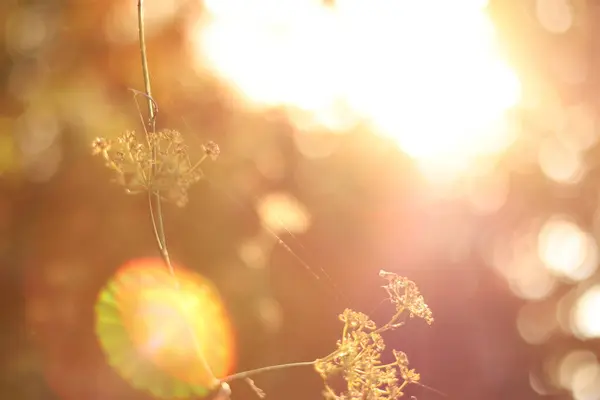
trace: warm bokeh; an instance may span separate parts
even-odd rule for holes
[[[143,90],[136,22],[136,0],[0,1],[0,213],[0,399],[149,399],[151,392],[186,393],[190,379],[209,379],[191,346],[225,360],[216,375],[227,373],[233,359],[237,371],[279,363],[313,360],[332,351],[340,330],[337,314],[348,306],[382,318],[380,268],[407,276],[418,284],[437,320],[431,327],[412,322],[385,341],[405,351],[424,382],[455,399],[600,399],[600,189],[599,66],[600,8],[595,1],[575,0],[292,0],[146,0],[148,54],[159,127],[182,131],[191,157],[201,157],[203,142],[217,141],[222,155],[203,169],[207,178],[191,187],[186,208],[164,205],[167,242],[189,291],[169,284],[170,274],[153,261],[159,256],[144,195],[126,195],[89,147],[96,136],[115,138],[126,129],[143,130],[130,88]],[[309,367],[258,375],[254,381],[273,399],[319,399],[323,384]],[[147,351],[138,373],[120,371],[105,344],[117,342],[121,361],[130,347]],[[116,290],[114,284],[133,261],[155,287],[136,285]],[[97,329],[99,299],[110,298],[108,320],[119,325],[119,341]],[[186,330],[213,337],[220,323],[236,340],[217,349],[229,340],[187,341]],[[247,385],[232,383],[233,399],[256,399]],[[420,400],[439,396],[418,386],[408,388]],[[150,352],[143,343],[161,336],[161,351]]]
[[[180,268],[171,269],[159,258],[133,260],[120,269],[100,293],[95,306],[96,334],[109,362],[126,381],[139,388],[164,398],[180,397],[184,398],[207,394],[215,388],[218,383],[217,377],[223,377],[232,372],[234,349],[233,333],[226,310],[214,287],[201,276]]]

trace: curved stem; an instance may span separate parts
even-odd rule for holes
[[[300,362],[284,364],[269,366],[246,371],[227,376],[221,379],[221,382],[230,382],[234,380],[244,379],[250,376],[265,372],[285,369],[297,367],[310,366],[314,365],[316,361],[309,361],[305,362]]]
[[[156,141],[151,141],[148,134],[154,134],[155,130],[156,105],[152,97],[150,77],[147,58],[145,38],[143,0],[138,0],[138,21],[139,39],[145,91],[144,95],[147,99],[148,107],[148,127],[143,126],[146,131],[148,142],[151,147],[152,159],[152,163],[149,179],[150,183],[154,180],[157,172],[157,155],[158,151]],[[162,258],[174,279],[177,289],[180,286],[175,274],[170,258],[167,246],[165,234],[160,193],[159,188],[151,188],[148,192],[149,209],[154,232],[158,247]],[[219,380],[213,375],[215,387],[224,382],[229,382],[234,380],[245,379],[253,375],[265,372],[290,368],[314,365],[316,361],[309,361],[269,366],[265,367],[233,374]],[[206,360],[203,356],[201,348],[194,333],[190,329],[189,334],[192,335],[197,352],[203,366],[212,376],[212,371]],[[193,167],[194,170],[204,158]]]
[[[155,110],[152,103],[152,97],[150,79],[147,57],[145,37],[144,12],[143,0],[138,0],[138,23],[139,39],[144,82],[145,94],[148,99],[148,105],[149,121],[153,128],[155,117]],[[155,129],[151,129],[152,133]]]
[[[151,183],[155,179],[157,171],[157,142],[154,140],[150,140],[149,134],[155,134],[155,124],[156,112],[155,103],[152,97],[150,77],[148,65],[145,38],[145,30],[143,0],[138,0],[138,20],[139,40],[145,92],[145,96],[147,99],[149,120],[147,130],[144,126],[149,144],[151,146],[152,162],[149,180]],[[180,288],[169,254],[166,241],[162,211],[160,192],[159,188],[152,188],[151,184],[148,194],[149,207],[154,233],[161,256],[174,280],[176,288]],[[193,340],[196,351],[204,369],[212,375],[214,386],[220,385],[220,381],[214,377],[212,370],[203,355],[202,349],[198,341],[196,336],[189,326],[186,325]]]

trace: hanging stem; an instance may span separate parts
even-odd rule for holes
[[[144,94],[147,100],[148,112],[148,128],[144,127],[146,132],[152,155],[151,172],[148,180],[153,183],[157,170],[157,147],[155,142],[150,141],[148,133],[155,133],[155,122],[156,116],[154,102],[152,98],[151,84],[148,64],[145,37],[144,13],[143,0],[138,0],[138,20],[139,40],[145,92]],[[169,268],[172,272],[172,266],[167,248],[161,207],[160,191],[154,188],[148,191],[150,212],[158,246],[162,257]],[[154,213],[154,201],[156,204],[157,213]]]
[[[149,70],[148,65],[145,37],[143,0],[138,0],[138,20],[139,40],[145,90],[143,94],[147,101],[149,121],[143,125],[151,151],[152,161],[149,182],[153,182],[157,173],[157,156],[158,150],[156,141],[150,139],[150,134],[155,133],[155,123],[157,108],[152,96]],[[158,247],[162,258],[174,278],[175,283],[178,289],[180,286],[176,278],[174,269],[172,265],[167,246],[165,234],[161,203],[160,190],[152,187],[148,192],[148,202],[153,229]],[[234,380],[248,379],[251,376],[265,372],[305,366],[311,366],[315,364],[315,361],[309,361],[269,366],[242,372],[231,375],[218,379],[213,375],[214,380],[213,385],[216,387],[225,382],[230,382]],[[201,349],[195,335],[189,330],[192,336],[200,359],[203,364],[204,368],[212,374],[212,371],[202,354]],[[204,158],[193,167],[194,170]]]
[[[149,179],[151,183],[155,180],[157,173],[157,157],[158,149],[156,140],[151,140],[150,135],[155,133],[156,105],[152,97],[151,85],[147,57],[145,37],[144,11],[143,0],[138,0],[138,20],[139,40],[145,92],[148,108],[148,127],[144,126],[149,145],[151,149],[152,161],[151,169]],[[155,236],[160,253],[173,278],[177,289],[180,288],[168,251],[165,234],[160,193],[159,189],[152,187],[148,191],[148,200],[151,219]],[[201,363],[203,364],[203,368],[213,376],[213,386],[217,386],[221,383],[213,374],[211,369],[203,355],[201,347],[193,331],[189,328],[189,333],[192,337]]]

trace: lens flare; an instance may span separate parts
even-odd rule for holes
[[[513,141],[506,112],[520,100],[520,81],[500,56],[493,26],[484,9],[485,1],[450,2],[443,0],[416,1],[358,0],[340,0],[328,7],[321,1],[285,1],[263,0],[247,4],[239,0],[205,1],[209,18],[192,31],[194,50],[203,69],[207,66],[235,88],[244,100],[263,107],[285,106],[299,127],[316,123],[334,130],[341,130],[358,121],[367,122],[375,132],[392,139],[406,152],[425,166],[463,170],[471,159],[500,152]]]
[[[194,273],[180,268],[176,269],[176,282],[162,261],[153,259],[143,259],[130,262],[122,267],[100,293],[96,305],[96,333],[111,365],[135,387],[146,390],[159,397],[186,397],[194,395],[204,396],[218,384],[216,377],[226,376],[233,368],[233,331],[217,292],[205,279]]]

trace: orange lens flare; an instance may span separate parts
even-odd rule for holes
[[[195,273],[179,268],[175,270],[176,280],[170,273],[162,261],[153,259],[143,259],[130,262],[120,269],[99,296],[97,304],[97,333],[103,348],[113,366],[136,387],[146,389],[163,397],[175,396],[175,392],[186,395],[194,394],[204,395],[218,383],[216,378],[227,375],[233,368],[234,339],[232,327],[217,292],[209,282]],[[162,391],[152,387],[160,373],[167,376],[167,383],[162,383]]]

